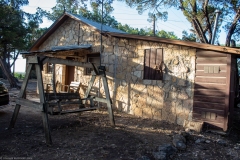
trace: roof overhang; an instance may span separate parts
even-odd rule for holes
[[[235,54],[240,55],[240,50],[239,48],[235,48],[222,46],[213,45],[202,43],[193,42],[189,41],[176,40],[164,38],[149,36],[145,36],[129,34],[124,34],[109,32],[106,34],[113,37],[122,38],[133,39],[138,40],[142,40],[155,42],[171,44],[175,45],[179,45],[183,46],[196,48],[198,49],[209,50],[221,52],[232,54]]]
[[[53,46],[51,49],[47,50],[31,51],[21,52],[20,55],[21,53],[23,57],[25,57],[35,55],[50,54],[54,55],[54,54],[56,55],[58,53],[75,52],[78,54],[75,56],[79,56],[80,55],[76,52],[84,52],[84,53],[79,53],[82,54],[86,53],[83,51],[87,51],[91,52],[92,46],[92,45],[88,44],[84,45],[77,45],[61,46]]]
[[[149,41],[161,43],[164,43],[178,45],[189,47],[197,48],[198,49],[209,50],[227,53],[232,54],[240,55],[240,49],[238,48],[227,47],[223,46],[219,46],[208,44],[193,42],[188,41],[176,40],[164,38],[149,36],[145,36],[129,34],[124,33],[110,32],[103,32],[101,33],[105,36],[110,36],[120,38],[132,39]],[[69,18],[71,18],[75,20],[83,23],[89,26],[94,28],[95,30],[100,32],[100,30],[90,24],[85,23],[78,18],[73,15],[69,13],[65,12],[61,17],[52,24],[49,28],[34,44],[30,49],[28,53],[38,52],[40,46],[49,36],[55,32],[55,30]],[[46,52],[53,52],[51,51],[43,51]]]

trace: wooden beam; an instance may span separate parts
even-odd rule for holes
[[[96,75],[92,75],[91,79],[88,85],[88,87],[85,93],[84,98],[88,98],[89,96],[89,94],[94,83],[96,78]],[[87,103],[85,102],[87,101],[83,100],[83,104]]]
[[[198,95],[194,95],[194,103],[195,101],[198,102],[196,101],[203,102],[215,103],[224,104],[225,103],[225,99],[221,97],[214,95],[208,96]]]
[[[200,96],[198,95],[203,96],[213,96],[220,97],[224,98],[226,95],[225,91],[223,90],[224,91],[219,90],[205,89],[195,89],[194,91],[194,95],[196,95]]]
[[[213,83],[222,84],[220,85],[225,84],[226,84],[226,82],[227,78],[223,77],[222,78],[220,77],[195,77],[195,82],[200,83]]]
[[[53,93],[56,93],[56,69],[55,71],[56,68],[54,63],[53,65],[53,70],[52,77],[53,89]]]
[[[52,142],[51,136],[49,123],[48,118],[48,106],[45,101],[44,90],[42,76],[41,68],[39,64],[36,64],[35,66],[37,78],[38,87],[40,99],[40,103],[43,104],[42,107],[42,117],[44,129],[45,136],[46,142],[49,146],[50,144],[51,146]]]
[[[93,68],[92,75],[98,75],[98,73],[99,75],[98,70],[93,63],[91,63],[92,65],[92,70]]]
[[[80,99],[80,97],[79,93],[45,93],[46,100],[50,101],[51,100],[60,99],[58,100],[65,99]]]
[[[69,110],[61,111],[60,114],[74,113],[86,111],[89,111],[98,109],[98,107],[91,107],[89,108],[82,108],[74,110]],[[54,115],[54,112],[53,113]]]
[[[20,90],[18,98],[23,98],[25,94],[26,89],[30,74],[31,71],[33,66],[34,65],[30,64],[27,67],[26,74]],[[9,129],[14,128],[15,123],[20,109],[21,105],[16,103],[16,104],[13,115],[12,116],[9,127]]]
[[[86,62],[82,62],[70,60],[66,59],[54,58],[49,57],[43,60],[43,64],[48,63],[58,64],[62,64],[70,66],[76,66],[89,68],[93,68],[93,64]]]
[[[96,97],[95,97],[94,101],[105,103],[108,103],[108,100],[104,98]]]
[[[39,61],[39,57],[35,56],[29,56],[27,59],[27,63],[32,64],[37,64]]]
[[[108,111],[109,115],[110,123],[112,126],[115,126],[115,122],[113,113],[112,108],[110,96],[108,85],[106,76],[104,73],[101,77],[103,82],[104,89],[106,98]],[[104,70],[103,72],[105,73]]]
[[[202,65],[211,64],[209,65],[216,64],[226,64],[227,60],[227,57],[200,57],[196,59],[196,61],[197,65],[201,64]]]
[[[211,51],[201,50],[197,50],[196,57],[227,57],[227,54],[225,54],[218,52]]]
[[[206,112],[216,113],[217,115],[224,116],[224,110],[222,109],[216,109],[202,108],[201,106],[199,107],[194,107],[193,109],[194,113],[199,112],[197,113]]]
[[[26,99],[21,98],[17,98],[19,99],[16,99],[16,104],[22,105],[25,106],[30,106],[40,110],[42,110],[42,105],[44,105],[38,102],[31,101]]]

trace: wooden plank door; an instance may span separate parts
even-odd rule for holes
[[[74,81],[75,66],[66,66],[66,73],[65,80],[65,84],[68,85],[73,81]]]
[[[230,91],[231,59],[231,55],[219,52],[208,51],[202,50],[198,50],[196,54],[196,73],[194,90],[193,109],[193,119],[197,121],[202,121],[215,126],[222,128],[223,130],[227,130],[228,117],[229,105]]]

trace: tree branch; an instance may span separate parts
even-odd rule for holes
[[[203,5],[204,7],[203,6],[204,11],[203,9],[204,17],[205,19],[206,17],[206,28],[204,32],[204,34],[207,30],[208,31],[208,35],[209,39],[208,42],[211,43],[212,39],[212,31],[211,24],[209,18],[209,13],[207,8],[209,0],[205,0]]]
[[[202,43],[208,43],[205,35],[202,28],[200,22],[199,24],[199,19],[198,21],[196,14],[197,16],[197,5],[195,0],[194,4],[191,5],[193,14],[192,15],[192,22],[193,26],[197,32],[197,35]]]
[[[18,51],[16,55],[15,56],[14,58],[13,56],[13,61],[10,65],[11,68],[15,62],[16,61],[18,56],[20,52]],[[15,51],[14,50],[14,52],[15,52]]]
[[[230,27],[227,35],[226,40],[225,46],[230,46],[230,44],[231,38],[236,28],[238,20],[240,19],[240,5],[239,7],[236,14]]]

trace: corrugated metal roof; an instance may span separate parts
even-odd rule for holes
[[[101,29],[101,23],[96,22],[85,18],[79,15],[77,15],[70,13],[66,12],[67,14],[73,16],[79,20],[93,27],[94,27],[100,31]],[[116,29],[106,25],[102,25],[102,31],[105,32],[110,32],[123,33],[127,34],[126,32]]]
[[[28,51],[24,52],[19,53],[21,54],[25,54],[38,53],[54,52],[59,51],[67,51],[72,50],[85,49],[89,49],[93,46],[89,44],[83,44],[81,45],[76,45],[60,46],[53,46],[51,49],[47,50],[42,50],[38,51],[26,52]]]
[[[87,49],[91,48],[92,45],[88,44],[83,44],[79,45],[75,45],[61,46],[54,46],[50,49],[53,51],[66,50],[83,49]]]

